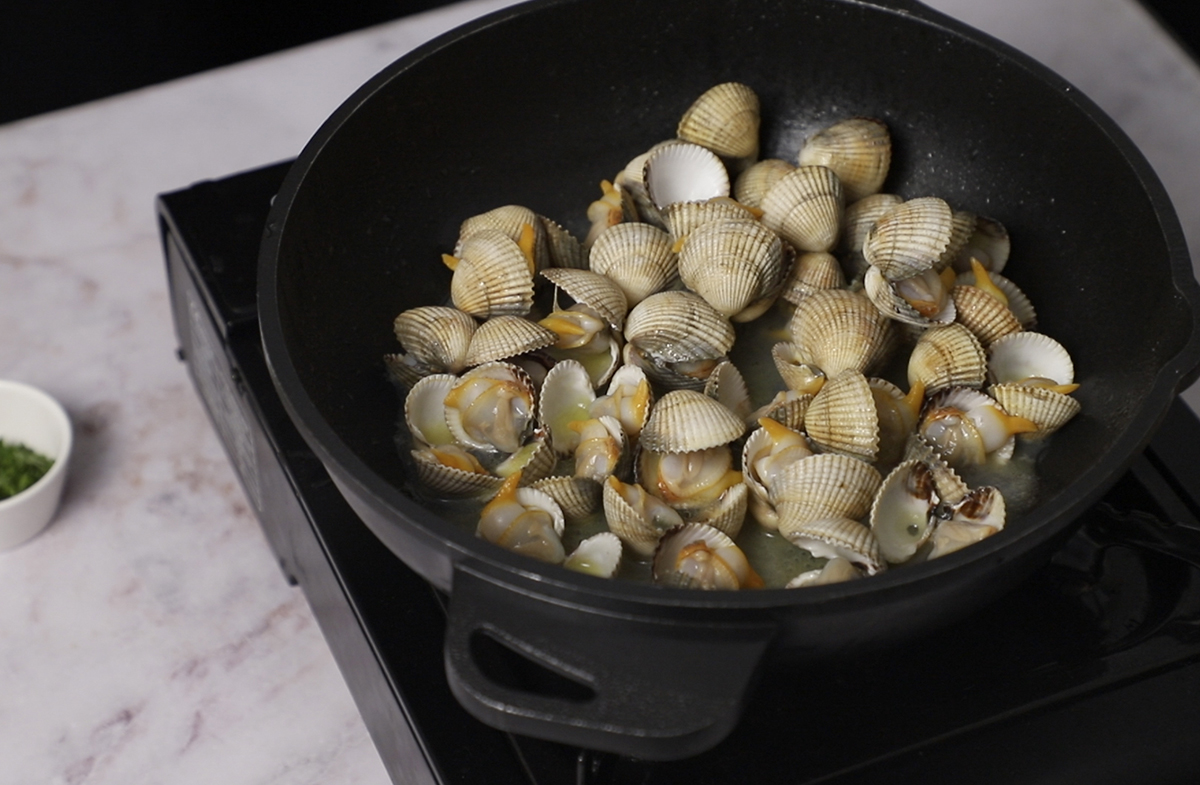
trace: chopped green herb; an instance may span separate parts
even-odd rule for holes
[[[6,442],[0,438],[0,501],[19,493],[37,482],[52,466],[53,460],[42,455],[21,444]]]

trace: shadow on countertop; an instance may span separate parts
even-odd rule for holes
[[[447,4],[451,0],[286,0],[40,0],[5,3],[0,15],[0,124],[150,85],[366,27]]]

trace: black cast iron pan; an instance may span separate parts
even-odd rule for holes
[[[1014,50],[909,0],[663,0],[617,3],[594,0],[546,0],[508,9],[453,32],[401,58],[354,94],[316,134],[289,174],[270,215],[260,268],[260,314],[267,359],[286,407],[355,510],[389,549],[451,597],[445,663],[454,692],[468,709],[492,725],[520,733],[653,759],[679,758],[710,748],[731,729],[762,657],[820,658],[854,646],[885,644],[962,616],[1000,595],[1035,568],[1136,455],[1200,360],[1196,315],[1200,299],[1180,227],[1162,187],[1143,158],[1111,121],[1059,77]],[[1036,504],[998,535],[943,559],[848,584],[793,591],[706,593],[606,582],[513,556],[436,517],[410,499],[395,443],[399,401],[382,370],[381,355],[395,350],[391,319],[406,307],[445,302],[450,273],[439,264],[464,217],[504,204],[521,203],[582,233],[585,207],[630,158],[671,134],[686,105],[711,85],[733,79],[753,86],[764,103],[763,156],[791,158],[806,134],[837,119],[861,114],[886,120],[898,145],[886,190],[906,196],[939,195],[956,207],[999,218],[1017,246],[1005,274],[1020,282],[1039,310],[1040,328],[1069,347],[1077,368],[1083,412],[1038,455]],[[565,678],[523,680],[512,656]]]

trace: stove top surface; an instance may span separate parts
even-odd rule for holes
[[[270,200],[287,170],[285,162],[161,196],[159,210],[180,350],[287,578],[303,588],[388,770],[395,782],[468,783],[839,783],[968,781],[976,783],[1180,782],[1200,769],[1200,566],[1200,420],[1179,400],[1157,438],[1104,498],[1083,516],[1081,527],[1048,564],[1019,588],[963,622],[904,645],[835,662],[767,664],[734,733],[709,752],[682,761],[652,763],[500,733],[469,716],[451,696],[443,668],[444,598],[407,568],[356,519],[285,414],[270,380],[259,340],[255,307],[257,251]]]

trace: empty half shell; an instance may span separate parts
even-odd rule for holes
[[[987,368],[991,378],[995,383],[1020,382],[1027,379],[1047,379],[1058,385],[1071,385],[1074,381],[1074,367],[1069,353],[1060,343],[1044,334],[1033,332],[1020,332],[1005,337],[994,342],[988,350]]]
[[[538,419],[542,427],[546,429],[551,446],[557,454],[564,456],[574,452],[579,443],[579,433],[570,425],[574,422],[591,419],[590,407],[596,396],[589,376],[583,365],[573,360],[564,360],[555,364],[544,380],[539,401]]]
[[[698,202],[730,195],[730,183],[728,173],[720,158],[712,151],[699,145],[685,142],[658,148],[647,158],[643,176],[648,195],[655,206],[662,212],[669,204],[679,202]]]
[[[612,532],[600,532],[581,541],[574,551],[565,558],[563,566],[569,569],[603,578],[610,578],[615,575],[621,564],[622,546],[620,539]]]

